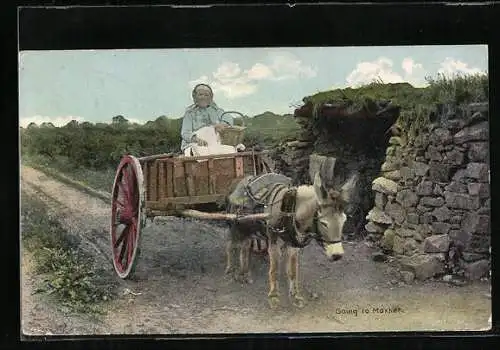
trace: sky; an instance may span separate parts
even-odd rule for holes
[[[59,127],[72,120],[109,123],[114,116],[121,114],[132,122],[143,123],[163,115],[172,118],[182,117],[186,108],[192,103],[191,91],[195,84],[201,82],[210,84],[214,91],[214,100],[218,106],[226,110],[236,110],[251,117],[269,110],[277,114],[293,113],[295,106],[301,103],[303,97],[335,88],[354,87],[380,79],[385,83],[398,82],[408,82],[417,87],[426,86],[425,76],[484,73],[488,73],[488,50],[486,45],[468,45],[448,46],[423,46],[317,47],[187,49],[86,50],[48,51],[23,51],[19,53],[19,110],[20,126],[26,126],[31,122],[50,122]]]

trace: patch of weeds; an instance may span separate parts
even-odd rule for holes
[[[104,274],[95,268],[91,257],[83,251],[78,249],[78,242],[69,236],[57,219],[49,213],[46,206],[39,199],[22,192],[22,246],[33,254],[33,273],[45,276],[37,290],[37,291],[54,297],[62,305],[74,312],[89,314],[103,314],[102,305],[115,295],[115,285],[110,285],[104,278]]]
[[[97,273],[92,269],[92,261],[83,255],[76,249],[67,250],[63,248],[44,248],[39,255],[39,260],[36,266],[36,272],[45,274],[48,276],[43,282],[43,286],[38,291],[57,296],[63,306],[80,313],[103,313],[100,304],[112,298],[112,294],[108,290],[108,288],[101,283]]]

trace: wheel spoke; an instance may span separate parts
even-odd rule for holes
[[[122,175],[120,183],[120,187],[122,191],[124,194],[125,200],[126,202],[130,202],[130,184],[129,180],[128,173],[129,166],[127,165],[122,168]]]
[[[129,189],[129,193],[134,193],[134,181],[132,172],[132,168],[130,167],[128,167],[127,170],[127,184]],[[131,195],[130,197],[132,197]]]
[[[119,189],[121,190],[121,194],[122,193],[125,200],[126,201],[128,201],[128,192],[126,188],[124,183],[123,182],[123,175],[122,178],[120,182],[118,182]]]
[[[134,242],[135,243],[133,238],[134,234],[134,231],[132,225],[130,225],[129,233],[127,243],[128,243],[127,252],[127,265],[131,264],[132,256],[134,246]]]
[[[137,192],[134,186],[134,179],[132,174],[132,170],[129,166],[129,168],[127,168],[127,173],[126,178],[127,176],[127,182],[128,196],[127,198],[130,206],[135,209],[136,206],[135,199]]]
[[[118,247],[122,242],[127,235],[129,228],[129,226],[126,226],[122,231],[119,237],[116,241],[115,244],[115,248],[119,248]]]
[[[121,209],[124,209],[125,208],[125,204],[123,203],[119,200],[118,199],[118,198],[115,199],[116,203],[118,203],[120,205]]]
[[[128,237],[129,236],[125,235],[126,238],[124,243],[122,245],[119,257],[119,260],[120,264],[123,264],[123,260],[126,248],[127,248],[128,242]]]

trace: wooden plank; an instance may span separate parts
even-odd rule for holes
[[[169,163],[161,163],[166,165],[166,178],[167,194],[166,192],[167,197],[173,197],[177,196],[177,192],[174,179],[174,173],[173,164]]]
[[[178,212],[178,215],[184,217],[190,217],[199,219],[212,220],[224,220],[224,221],[228,220],[232,221],[236,220],[241,222],[246,221],[253,221],[267,219],[270,215],[266,213],[260,213],[252,214],[241,216],[234,214],[222,212],[204,212],[196,210],[190,209],[186,209]]]
[[[146,207],[150,207],[153,209],[162,208],[171,204],[175,205],[178,204],[193,204],[212,203],[216,202],[225,198],[225,194],[213,194],[215,195],[192,196],[188,196],[169,198],[161,198],[156,201],[146,201]]]
[[[193,175],[194,170],[193,169],[195,164],[191,162],[184,162],[185,176],[186,183],[187,189],[187,195],[190,196],[195,196],[196,192],[195,189],[194,178],[193,180],[194,173]]]
[[[157,162],[159,165],[158,182],[159,188],[158,193],[159,199],[165,198],[166,196],[166,163],[161,162]]]
[[[148,187],[149,179],[149,163],[147,162],[142,162],[141,165],[141,167],[143,171],[144,186],[145,196],[145,200],[149,200],[150,198],[150,192]]]
[[[150,180],[148,186],[150,189],[151,194],[150,195],[150,201],[154,201],[158,200],[158,162],[154,161],[153,161],[151,165],[150,164],[151,168],[150,174],[151,174]]]
[[[244,168],[243,157],[235,157],[235,173],[236,177],[243,177],[244,175]]]
[[[178,210],[174,209],[166,210],[153,210],[149,209],[144,213],[148,218],[160,216],[171,216],[190,217],[203,220],[212,220],[233,221],[244,222],[260,220],[265,220],[269,218],[268,214],[264,213],[260,213],[252,214],[241,216],[234,214],[223,212],[204,212],[196,210],[190,209],[182,209]]]
[[[216,190],[216,177],[214,173],[214,161],[213,159],[209,159],[208,161],[208,165],[209,183],[209,194],[215,194]]]
[[[217,155],[193,156],[187,157],[183,155],[177,156],[176,155],[175,159],[182,160],[190,160],[188,161],[195,160],[219,159],[236,158],[234,157],[245,156],[250,156],[254,154],[256,155],[261,154],[267,154],[270,152],[266,150],[263,151],[255,152],[250,151],[244,152],[240,152],[227,154]],[[168,161],[168,157],[167,159],[162,159],[162,161]]]
[[[166,153],[162,154],[149,156],[140,157],[138,158],[139,162],[142,162],[151,161],[163,158],[170,158],[174,156],[176,154],[172,153]]]

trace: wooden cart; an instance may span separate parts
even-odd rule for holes
[[[272,171],[265,160],[266,151],[256,151],[252,150],[230,154],[192,157],[170,154],[163,154],[138,158],[131,155],[123,156],[118,166],[114,181],[112,193],[112,210],[110,230],[114,268],[119,277],[124,279],[131,277],[138,259],[140,248],[141,230],[145,227],[146,219],[158,216],[168,216],[191,217],[212,220],[231,220],[236,218],[224,212],[225,197],[232,186],[247,175],[255,175]],[[260,214],[253,214],[251,219],[256,219]]]

